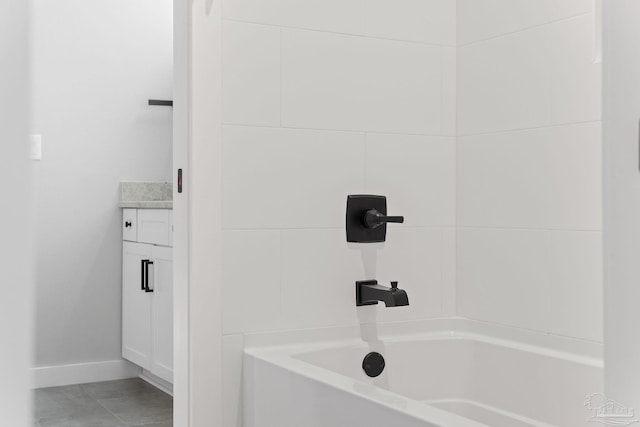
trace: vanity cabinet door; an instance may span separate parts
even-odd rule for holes
[[[150,369],[151,357],[151,308],[152,300],[149,293],[144,290],[145,276],[145,260],[151,260],[153,246],[149,245],[131,242],[123,242],[123,267],[122,296],[123,300],[122,313],[123,330],[122,343],[122,357],[146,369]]]
[[[169,247],[153,246],[153,289],[152,322],[152,355],[150,372],[173,384],[173,250]]]

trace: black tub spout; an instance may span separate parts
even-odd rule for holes
[[[365,281],[356,281],[356,305],[360,306],[377,304],[380,301],[384,302],[386,307],[392,307],[405,306],[409,305],[407,293],[403,290],[397,287],[398,282],[391,282],[391,287],[382,286],[378,284],[377,280],[369,280]]]

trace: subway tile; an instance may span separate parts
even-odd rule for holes
[[[222,339],[223,351],[223,365],[222,369],[223,375],[223,402],[222,406],[223,424],[226,427],[242,427],[242,384],[243,366],[244,344],[244,336],[239,334],[237,335],[224,335]]]
[[[382,194],[388,196],[388,207],[391,214],[405,215],[405,226],[432,226],[455,225],[455,193],[456,189],[455,178],[455,139],[447,137],[377,134],[366,134],[366,192],[373,194]]]
[[[405,40],[442,45],[455,46],[456,30],[456,2],[449,0],[365,0],[365,34],[384,38]]]
[[[457,0],[457,31],[459,44],[464,44],[518,31],[531,27],[586,13],[592,11],[592,0],[538,0],[534,1],[526,0]]]
[[[551,333],[602,342],[603,336],[603,306],[602,236],[600,232],[561,232],[549,232],[550,291],[549,296],[551,303]]]
[[[346,198],[347,194],[360,193],[364,190],[364,135],[357,133],[225,126],[223,130],[223,225],[226,229],[257,228],[343,227]]]
[[[458,51],[458,128],[460,136],[493,131],[529,128],[549,125],[551,121],[549,101],[551,72],[549,62],[551,43],[549,27],[541,27],[476,44],[460,47]]]
[[[423,134],[439,134],[441,130],[441,98],[442,94],[441,53],[438,47],[405,42],[294,30],[282,30],[282,121],[284,126],[309,128]]]
[[[601,108],[601,64],[594,62],[594,17],[590,14],[555,23],[551,27],[551,36],[553,41],[551,53],[551,108],[552,120],[553,124],[600,120],[602,115]]]
[[[223,231],[223,243],[222,290],[224,303],[222,308],[223,330],[225,334],[263,331],[279,328],[281,322],[280,289],[280,232],[276,230],[240,230],[236,231]]]
[[[389,228],[387,232],[387,243],[384,250],[378,252],[377,261],[377,279],[382,285],[389,286],[390,280],[399,281],[398,286],[407,292],[410,304],[404,307],[385,307],[383,303],[379,303],[377,307],[377,319],[382,322],[414,320],[442,316],[443,276],[442,229],[412,228],[395,229]]]
[[[223,18],[243,21],[290,27],[345,33],[363,33],[364,27],[364,0],[307,0],[303,1],[295,0],[222,0]]]
[[[359,249],[347,244],[344,228],[323,230],[283,230],[282,235],[282,304],[285,327],[298,328],[333,326],[342,326],[356,324],[355,281],[366,279],[364,271],[364,259],[362,253],[367,248]]]
[[[513,227],[582,230],[601,230],[601,210],[601,149],[600,124],[595,122],[522,131],[480,135],[458,138],[458,222],[463,226]]]
[[[223,85],[223,123],[271,126],[279,126],[280,122],[280,29],[250,24],[225,21],[223,25],[223,57],[222,61]]]
[[[457,244],[458,248],[457,289],[457,311],[460,316],[518,327],[542,331],[548,331],[550,327],[550,301],[552,297],[548,277],[547,248],[546,232],[541,230],[521,230],[460,228],[458,232]]]

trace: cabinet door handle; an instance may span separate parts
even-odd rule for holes
[[[125,228],[129,228],[132,227],[132,222],[130,221],[126,221],[125,224]]]
[[[145,259],[141,260],[141,290],[145,291],[145,272],[149,270],[146,267],[146,263],[150,262],[148,261],[150,260],[143,260]]]
[[[146,293],[153,292],[154,290],[149,288],[149,264],[153,265],[154,264],[151,260],[146,260],[145,265],[145,270],[144,272],[145,276],[144,285],[144,289]]]

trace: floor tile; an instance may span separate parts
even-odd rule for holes
[[[126,423],[120,420],[103,407],[96,404],[95,406],[89,407],[75,411],[71,414],[58,417],[44,418],[40,419],[39,423],[41,427],[128,427]]]
[[[172,427],[173,409],[173,398],[142,380],[132,379],[55,387],[34,390],[34,427],[132,427],[136,426],[155,427]]]
[[[41,389],[34,392],[34,401],[35,411],[34,415],[37,420],[44,418],[52,418],[64,416],[76,413],[80,411],[93,409],[100,406],[94,399],[84,396],[68,396],[62,390],[56,389]]]
[[[142,394],[118,398],[102,399],[98,399],[99,403],[116,416],[127,423],[136,425],[170,421],[173,415],[172,406],[172,400],[170,396],[157,394]]]
[[[134,379],[129,379],[96,383],[84,384],[79,386],[86,394],[95,399],[105,399],[123,397],[146,394],[155,394],[159,393],[166,396],[167,395],[148,383],[138,378]]]

